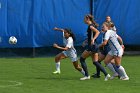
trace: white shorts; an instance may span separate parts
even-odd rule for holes
[[[77,55],[78,54],[74,51],[64,51],[62,52],[65,56],[70,58],[72,62],[74,62],[78,60]]]
[[[123,53],[123,49],[120,49],[117,51],[110,50],[108,54],[112,56],[115,56],[122,57]]]

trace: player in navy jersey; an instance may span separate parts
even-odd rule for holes
[[[74,47],[74,43],[73,43],[75,39],[74,34],[70,31],[72,30],[65,28],[67,29],[63,29],[57,28],[55,26],[54,30],[59,31],[61,31],[63,34],[63,39],[64,47],[61,47],[56,44],[55,44],[52,46],[58,49],[63,50],[62,52],[56,55],[55,59],[56,67],[56,71],[52,72],[55,74],[60,74],[61,70],[60,72],[60,60],[65,59],[63,58],[68,58],[69,57],[70,58],[72,62],[74,67],[84,75],[85,73],[78,63],[78,60],[76,51]]]
[[[83,46],[84,46],[86,42],[87,44],[87,48],[82,54],[80,58],[80,62],[82,67],[85,72],[85,76],[82,78],[79,79],[82,80],[90,79],[90,78],[87,67],[85,60],[87,57],[91,56],[92,58],[93,64],[103,72],[105,76],[105,81],[107,81],[110,76],[101,65],[98,61],[98,46],[96,40],[100,32],[97,30],[98,24],[93,20],[93,16],[89,14],[85,16],[84,21],[88,26],[87,33],[87,37],[88,37],[86,41],[84,41]]]
[[[124,68],[123,67],[122,65],[121,67],[121,60],[123,53],[123,49],[119,43],[118,39],[117,41],[117,36],[115,31],[113,31],[109,28],[111,28],[111,25],[106,22],[104,22],[102,27],[102,31],[105,32],[104,40],[103,43],[98,47],[102,48],[103,47],[108,43],[110,47],[110,50],[105,58],[105,61],[104,61],[106,65],[111,62],[112,59],[116,60],[115,61],[116,67],[117,65],[118,71],[116,72],[120,73],[119,76],[120,74],[120,79],[123,80],[129,80],[129,78],[126,73]]]

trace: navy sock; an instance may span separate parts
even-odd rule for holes
[[[119,75],[120,77],[121,75],[121,74],[118,69],[120,66],[117,66],[113,63],[111,63],[113,66],[115,70]]]
[[[100,76],[100,68],[96,66],[96,68],[97,74],[96,72],[97,76]],[[98,62],[101,64],[101,61]]]
[[[102,65],[98,62],[93,62],[93,63],[97,68],[101,68],[99,69],[103,72],[105,76],[108,74]]]
[[[85,60],[85,58],[80,57],[80,62],[82,67],[85,72],[85,76],[89,76],[87,66]]]

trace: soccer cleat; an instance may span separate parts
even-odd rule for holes
[[[100,78],[100,75],[94,74],[90,77],[96,78]]]
[[[90,78],[90,76],[86,76],[82,78],[79,79],[82,80],[89,80]]]
[[[120,77],[121,80],[129,80],[129,77]]]
[[[60,71],[54,71],[53,74],[60,74]]]
[[[111,77],[108,73],[105,77],[104,81],[109,81],[107,80]]]
[[[112,74],[114,75],[110,77],[112,78],[110,78],[111,80],[115,78],[116,77],[118,77],[118,73],[114,73],[116,74]]]

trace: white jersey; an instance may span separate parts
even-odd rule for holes
[[[114,51],[119,51],[121,48],[122,50],[122,48],[117,39],[118,36],[115,31],[109,30],[105,33],[105,35],[104,40],[108,40],[109,45],[111,50]]]
[[[77,61],[78,58],[77,57],[76,48],[75,50],[74,46],[73,42],[74,44],[72,36],[71,38],[70,36],[67,40],[64,36],[64,32],[63,34],[63,40],[64,46],[70,48],[68,50],[64,51],[63,50],[64,55],[71,58],[72,62]]]
[[[114,25],[111,29],[111,30],[116,31],[116,27]]]

